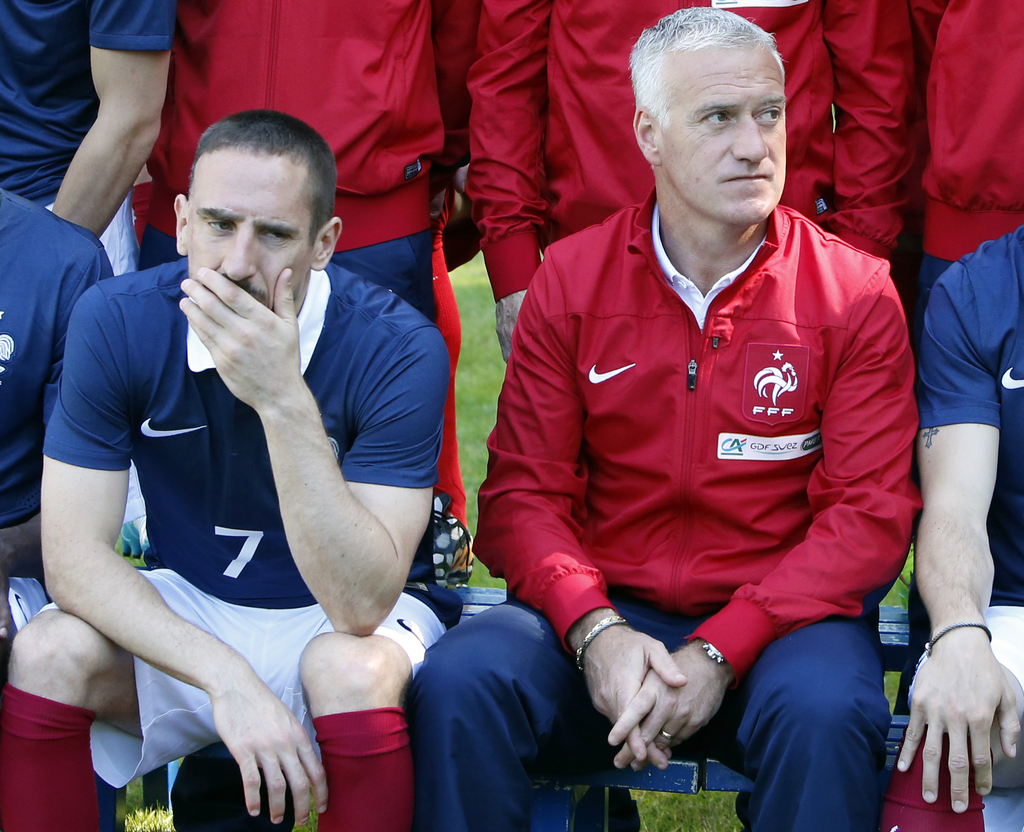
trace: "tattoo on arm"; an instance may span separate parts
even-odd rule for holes
[[[925,448],[930,449],[932,445],[932,438],[940,432],[939,428],[932,428],[922,431],[921,435],[925,440]]]

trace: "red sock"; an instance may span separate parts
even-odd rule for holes
[[[408,832],[412,824],[413,794],[413,766],[407,725],[402,708],[382,708],[372,710],[326,715],[313,719],[328,784],[328,810],[319,816],[319,832]]]
[[[882,811],[881,832],[977,832],[983,832],[984,828],[982,797],[976,793],[973,771],[969,778],[969,798],[967,811],[959,815],[953,811],[950,794],[950,776],[948,768],[949,741],[945,736],[939,771],[938,800],[934,803],[926,803],[922,796],[923,758],[922,749],[918,749],[911,767],[905,773],[894,768],[885,797]]]
[[[4,689],[0,719],[0,811],[5,832],[42,832],[47,829],[65,832],[95,832],[99,827],[98,803],[90,749],[90,729],[96,715],[90,710],[61,703],[22,691],[7,684]]]
[[[456,432],[455,375],[461,349],[462,331],[457,301],[445,263],[439,235],[435,235],[433,258],[433,291],[436,313],[436,323],[447,346],[450,360],[450,376],[445,408],[442,444],[438,465],[438,487],[452,498],[450,512],[466,525],[466,495],[460,466],[458,444]]]

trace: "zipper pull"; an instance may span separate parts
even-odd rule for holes
[[[713,336],[712,339],[712,347],[713,349],[717,349],[719,345],[720,337],[718,336]]]
[[[688,390],[693,391],[695,390],[697,381],[697,363],[695,359],[691,359],[688,365],[687,370],[688,374],[687,379],[687,384]]]

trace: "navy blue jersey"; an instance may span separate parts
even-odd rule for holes
[[[934,286],[928,304],[919,358],[919,403],[922,428],[962,423],[981,423],[1000,429],[997,476],[988,519],[989,542],[995,565],[992,605],[1024,606],[1024,460],[1020,450],[1024,435],[1024,294],[1024,226],[1012,234],[984,244],[977,251],[951,266]]]
[[[176,0],[5,0],[0,5],[0,186],[45,205],[53,201],[73,156],[95,120],[99,101],[91,78],[90,47],[124,51],[161,51],[170,49],[173,41]]]
[[[42,208],[5,191],[0,191],[0,529],[26,521],[38,511],[42,465],[43,425],[53,407],[64,354],[65,336],[72,308],[83,292],[99,279],[112,275],[104,249],[90,232],[58,218]]]
[[[233,603],[270,608],[296,607],[314,603],[288,550],[263,429],[257,412],[231,395],[178,307],[188,263],[181,261],[106,281],[85,294],[72,317],[58,402],[47,430],[45,454],[70,464],[96,469],[121,470],[134,460],[148,509],[147,525],[153,556],[205,592]],[[305,380],[319,405],[324,425],[348,481],[414,488],[431,487],[435,482],[448,368],[446,348],[437,329],[395,295],[331,265],[326,273],[313,272],[298,321]],[[421,547],[411,579],[426,582],[432,573],[430,553]]]

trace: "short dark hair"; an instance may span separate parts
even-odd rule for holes
[[[190,173],[189,183],[191,188],[197,162],[203,155],[225,149],[245,150],[256,154],[286,157],[306,167],[311,211],[311,240],[334,213],[337,173],[336,161],[329,145],[315,129],[298,118],[273,110],[248,110],[229,115],[210,126],[201,136]]]

